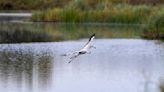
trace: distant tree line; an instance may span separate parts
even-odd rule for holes
[[[0,0],[0,10],[39,10],[55,7],[62,7],[67,4],[67,3],[71,1],[72,0]]]
[[[112,3],[116,4],[121,3],[136,4],[149,4],[151,5],[164,4],[164,0],[0,0],[0,10],[40,10],[54,7],[58,7],[61,8],[66,6],[71,3],[77,2],[81,2],[85,4],[87,7],[91,7],[92,8],[96,6],[101,3]]]

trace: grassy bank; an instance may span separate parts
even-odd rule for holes
[[[145,26],[140,26],[141,29],[142,27],[144,31],[142,35],[143,38],[154,39],[164,39],[164,11],[163,0],[149,1],[151,0],[60,0],[62,1],[54,0],[35,0],[35,2],[32,0],[25,1],[23,0],[19,0],[15,1],[11,0],[1,0],[0,3],[0,10],[3,9],[7,9],[5,10],[12,9],[10,10],[14,9],[29,10],[34,10],[31,20],[36,22],[40,21],[47,22],[55,22],[74,23],[72,24],[81,23],[113,23],[117,25],[120,24],[145,24]],[[0,29],[1,34],[0,35],[0,42],[6,42],[4,43],[15,42],[24,42],[53,41],[57,41],[61,40],[68,39],[82,38],[87,34],[93,32],[91,31],[86,31],[89,33],[82,32],[77,35],[78,32],[66,32],[62,33],[62,32],[47,31],[33,30],[36,28],[25,29],[21,29],[18,28],[14,29],[10,29],[8,30]],[[103,33],[104,32],[102,36],[107,38],[110,37],[110,38],[114,37],[115,33],[111,33],[103,31]],[[66,34],[75,34],[74,38],[73,37],[69,35],[64,35]],[[102,31],[96,31],[97,33],[101,33]],[[122,38],[124,37],[124,35],[119,37]],[[121,35],[121,33],[117,33],[115,34],[120,34]],[[125,29],[121,29],[119,30],[123,30]],[[126,35],[125,38],[127,37]]]
[[[110,7],[106,8],[104,7],[96,9],[82,10],[82,9],[77,7],[74,5],[76,7],[67,7],[63,9],[57,8],[49,9],[45,11],[35,12],[32,17],[32,20],[35,21],[45,21],[62,22],[76,23],[87,22],[98,22],[103,23],[101,22],[110,23],[127,23],[125,24],[134,23],[143,23],[148,20],[151,15],[159,10],[159,8],[155,7],[153,7],[145,5],[141,5],[135,6],[124,4],[120,4],[116,5],[111,5]]]
[[[141,36],[141,37],[151,39],[164,39],[164,7],[163,5],[159,6],[140,5],[135,5],[137,6],[125,4],[113,4],[107,7],[105,7],[105,5],[94,9],[88,8],[90,9],[81,8],[83,7],[77,4],[79,3],[77,3],[72,5],[61,9],[62,8],[58,8],[48,9],[49,10],[35,12],[32,17],[32,20],[35,21],[57,22],[76,23],[96,23],[106,23],[125,24],[144,24],[146,25],[142,27],[144,32],[143,33]]]

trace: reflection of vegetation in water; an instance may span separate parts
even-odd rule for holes
[[[107,25],[99,24],[77,24],[77,25],[75,24],[71,25],[73,24],[69,24],[65,25],[58,25],[55,27],[51,25],[52,26],[47,26],[45,27],[49,27],[49,31],[51,31],[55,29],[56,30],[60,30],[66,39],[72,39],[87,38],[91,35],[89,34],[96,33],[96,38],[134,38],[139,37],[139,36],[141,32],[141,30],[137,27],[139,26],[129,25],[130,26],[126,25],[127,26],[121,25],[111,25],[105,24]]]
[[[160,92],[164,92],[164,81],[162,81],[160,85]]]
[[[138,25],[117,25],[117,26],[113,24],[114,25],[104,24],[55,24],[51,23],[47,24],[39,24],[35,23],[33,24],[1,24],[0,33],[0,42],[2,43],[13,42],[32,42],[49,41],[53,41],[70,40],[84,38],[88,38],[92,33],[96,33],[96,37],[99,38],[135,38],[140,36],[141,30]],[[3,31],[4,30],[6,31]]]
[[[38,68],[39,78],[39,82],[41,85],[40,84],[41,88],[43,86],[45,86],[49,84],[52,73],[52,57],[48,54],[50,53],[42,53],[42,55],[39,55],[38,58]]]
[[[57,36],[52,34],[47,31],[43,31],[43,29],[37,27],[37,24],[35,27],[31,25],[32,26],[28,25],[24,26],[26,25],[16,24],[15,25],[11,26],[13,25],[5,26],[5,27],[1,27],[0,32],[0,43],[12,43],[27,42],[39,42],[54,41],[54,40],[57,41],[63,39],[61,38],[59,37],[61,36]],[[3,24],[1,25],[3,26]]]
[[[24,76],[26,80],[26,81],[29,86],[32,86],[33,80],[33,78],[36,74],[37,73],[39,74],[38,79],[43,82],[42,84],[51,82],[50,81],[50,77],[52,65],[52,58],[49,53],[44,52],[40,52],[40,54],[37,54],[35,53],[31,50],[27,50],[25,51],[21,49],[16,50],[14,49],[5,49],[0,51],[0,59],[1,57],[0,64],[0,77],[3,81],[7,81],[8,80],[8,76],[13,76],[13,78],[17,78],[15,80],[19,83],[17,84],[21,84],[23,80],[22,79]],[[34,67],[38,67],[38,71],[36,68]],[[36,69],[36,72],[34,72],[34,69]],[[37,80],[34,81],[37,82]],[[43,76],[45,77],[42,77]]]

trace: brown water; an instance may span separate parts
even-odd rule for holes
[[[36,43],[8,44],[0,44],[0,92],[159,92],[159,83],[161,78],[164,77],[164,44],[157,41],[137,39],[95,39],[93,43],[96,49],[92,49],[90,54],[83,55],[75,59],[72,63],[68,64],[69,58],[60,55],[68,52],[77,50],[83,46],[87,39],[82,39],[84,40],[79,40],[59,42]]]

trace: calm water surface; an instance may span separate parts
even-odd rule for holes
[[[157,41],[146,40],[138,39],[96,39],[93,43],[96,49],[92,49],[90,54],[83,55],[75,59],[72,63],[68,64],[69,58],[60,55],[72,51],[77,50],[83,46],[87,39],[81,39],[83,40],[66,41],[62,42],[40,43],[4,44],[0,44],[0,91],[3,92],[159,92],[159,84],[160,80],[164,75],[164,44]]]

